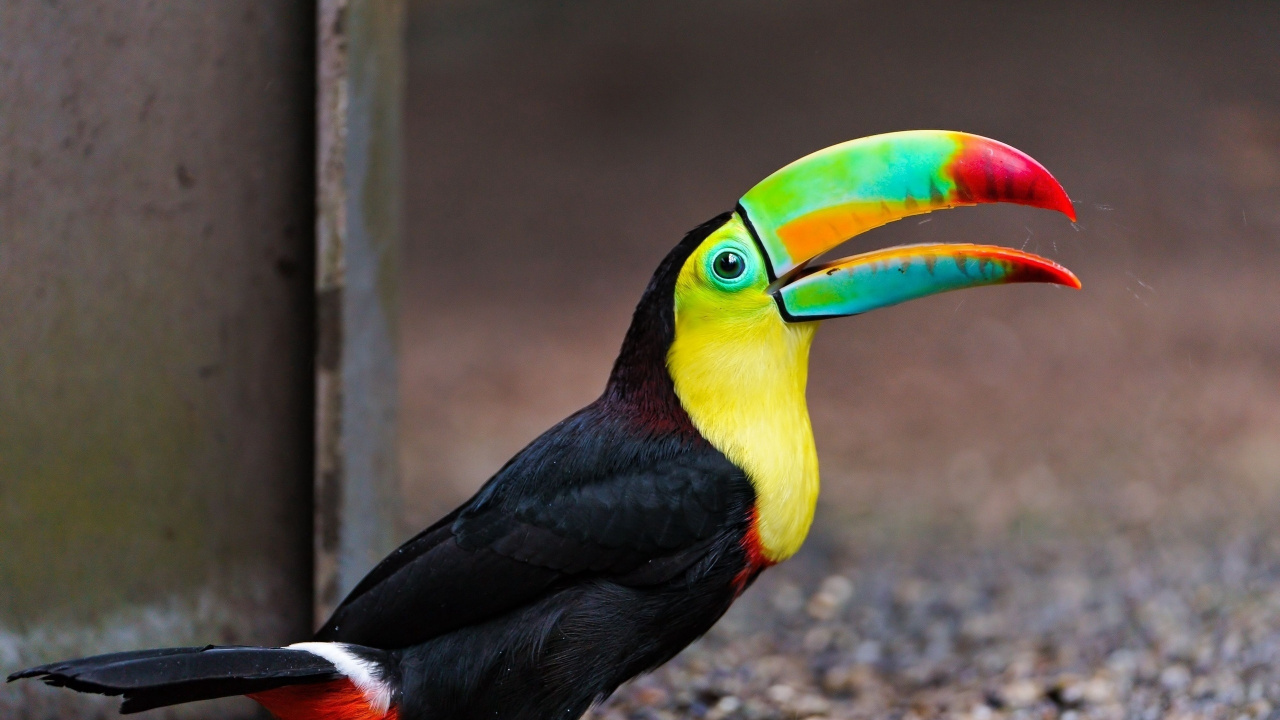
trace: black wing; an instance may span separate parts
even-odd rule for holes
[[[350,594],[318,634],[319,639],[390,649],[418,644],[443,633],[490,619],[529,603],[566,584],[603,576],[632,586],[668,582],[699,559],[715,541],[744,533],[754,495],[746,476],[700,437],[679,434],[653,438],[592,405],[546,433],[514,458],[474,498],[391,554]]]

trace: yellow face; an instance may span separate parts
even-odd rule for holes
[[[757,529],[765,557],[776,563],[797,552],[811,524],[818,491],[818,464],[805,397],[809,350],[817,322],[784,322],[770,293],[764,261],[737,213],[726,224],[709,235],[683,265],[675,286],[675,335],[666,360],[676,393],[695,426],[707,440],[747,473],[757,492]]]

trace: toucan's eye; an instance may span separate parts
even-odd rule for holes
[[[712,263],[713,272],[721,279],[728,281],[735,280],[742,276],[746,268],[746,263],[744,259],[736,250],[724,250],[717,254]]]

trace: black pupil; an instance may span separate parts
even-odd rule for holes
[[[714,261],[714,268],[717,275],[727,280],[731,280],[741,276],[745,269],[745,265],[742,258],[738,253],[730,251],[726,251],[719,254]]]

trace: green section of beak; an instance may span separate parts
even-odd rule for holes
[[[885,134],[849,141],[816,152],[784,167],[757,184],[740,199],[739,209],[767,258],[770,280],[789,277],[815,258],[857,234],[904,217],[964,205],[1005,202],[1058,210],[1074,219],[1074,210],[1065,192],[1044,167],[1025,154],[1002,143],[971,134],[948,131],[920,130]]]
[[[992,246],[957,244],[905,246],[880,250],[809,268],[779,289],[775,296],[783,316],[787,321],[798,322],[853,315],[942,292],[987,285],[1027,282],[1047,282],[1079,289],[1081,283],[1069,270],[1045,258],[1011,249]]]

